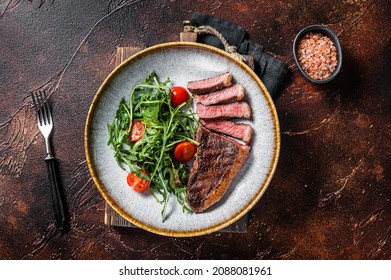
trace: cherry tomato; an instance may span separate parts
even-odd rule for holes
[[[174,156],[177,161],[183,163],[190,161],[194,156],[196,152],[196,146],[190,142],[185,141],[177,144],[174,149]]]
[[[173,107],[176,107],[185,102],[189,99],[189,95],[186,88],[185,88],[181,86],[175,86],[171,88],[171,103]]]
[[[142,192],[146,190],[148,187],[150,183],[150,181],[144,179],[137,176],[135,173],[131,172],[130,172],[127,177],[127,181],[128,185],[138,192]],[[141,170],[144,174],[149,175],[145,170]]]
[[[138,120],[134,120],[130,129],[129,143],[130,142],[136,142],[142,138],[145,130],[145,126],[142,122]]]

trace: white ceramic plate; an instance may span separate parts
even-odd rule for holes
[[[210,233],[221,229],[235,222],[253,207],[265,191],[272,177],[278,161],[280,141],[279,126],[276,111],[271,98],[262,82],[252,70],[245,64],[237,60],[225,52],[213,47],[196,43],[174,42],[153,46],[131,57],[115,69],[107,78],[99,89],[93,101],[88,114],[85,131],[85,146],[87,162],[93,179],[99,191],[112,207],[125,218],[139,227],[155,233],[170,236],[195,236]],[[205,212],[200,214],[182,212],[174,197],[169,201],[166,220],[163,224],[160,216],[162,207],[150,194],[140,194],[133,191],[126,183],[126,172],[121,169],[114,160],[112,148],[107,145],[108,138],[107,125],[114,119],[120,100],[124,97],[128,100],[129,94],[133,87],[143,81],[146,75],[152,72],[156,72],[162,81],[169,77],[173,85],[181,85],[185,86],[188,81],[205,78],[227,71],[233,73],[234,81],[244,84],[246,95],[246,99],[252,108],[253,118],[250,122],[254,129],[254,134],[249,158],[235,179],[224,197],[220,201]]]

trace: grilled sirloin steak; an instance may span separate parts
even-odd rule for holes
[[[221,133],[243,141],[244,142],[248,145],[250,144],[252,139],[253,133],[253,129],[251,125],[244,123],[239,123],[227,120],[206,120],[200,119],[201,123],[207,128],[213,131]]]
[[[222,74],[215,76],[199,80],[191,81],[190,80],[187,84],[187,89],[193,94],[203,94],[213,92],[229,86],[232,85],[232,74],[228,72]]]
[[[220,200],[226,192],[233,180],[244,164],[248,157],[250,149],[249,145],[243,145],[236,141],[215,133],[199,125],[196,135],[196,139],[200,144],[197,149],[197,157],[194,162],[192,170],[189,176],[187,194],[187,202],[194,212],[198,213],[203,211]]]
[[[194,100],[196,103],[200,103],[204,105],[225,104],[233,102],[242,100],[244,97],[244,87],[240,84],[234,84],[234,85],[227,87],[217,91],[202,95],[194,95]]]
[[[213,105],[207,106],[200,104],[201,103],[196,104],[196,112],[200,119],[221,119],[238,118],[251,119],[251,108],[248,103],[244,101],[236,102],[227,104]]]

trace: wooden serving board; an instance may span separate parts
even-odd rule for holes
[[[124,218],[119,214],[106,202],[105,209],[104,222],[106,225],[124,227],[135,228],[137,227]],[[139,47],[118,47],[116,53],[115,62],[117,66],[134,54],[144,49],[145,48]],[[238,220],[238,221],[223,229],[219,232],[231,232],[242,233],[247,232],[248,222],[248,213],[245,216]]]

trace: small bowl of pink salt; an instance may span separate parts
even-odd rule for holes
[[[342,51],[340,42],[336,33],[329,28],[322,25],[311,25],[301,30],[295,37],[293,47],[294,60],[300,72],[309,80],[318,84],[330,82],[337,76],[341,69],[342,63]]]

